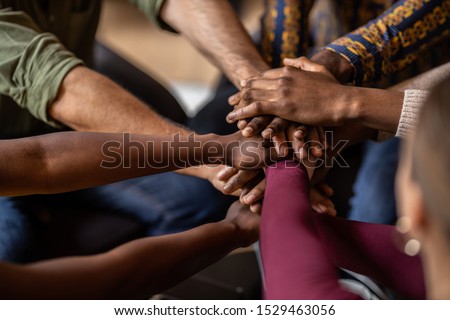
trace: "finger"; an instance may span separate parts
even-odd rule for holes
[[[283,77],[279,77],[277,78],[264,78],[249,80],[244,88],[244,90],[252,89],[253,90],[268,90],[275,91],[280,89],[278,88],[285,86],[289,80],[287,78]]]
[[[298,68],[299,68],[305,71],[316,72],[322,72],[327,69],[322,65],[317,63],[316,63],[305,57],[300,57],[295,59],[287,58],[283,59],[283,63],[287,66]]]
[[[283,60],[283,64],[286,66],[292,67],[300,69],[303,69],[304,62],[303,60],[308,58],[304,57],[299,57],[297,58],[286,58]]]
[[[258,101],[251,104],[245,107],[231,112],[227,115],[226,119],[228,123],[234,123],[235,121],[250,118],[257,116],[266,114],[270,114],[270,110],[273,109],[273,102]]]
[[[285,132],[283,130],[282,132],[278,132],[272,139],[275,145],[275,148],[277,152],[278,156],[282,157],[286,157],[287,156],[289,151],[289,147],[287,143],[286,136]]]
[[[331,216],[336,216],[337,214],[337,212],[334,207],[332,207],[320,202],[317,202],[311,205],[311,207],[318,213],[323,214],[327,214]]]
[[[316,127],[318,132],[319,137],[321,146],[322,146],[322,149],[325,150],[327,149],[327,143],[325,133],[323,127]]]
[[[266,186],[266,181],[264,178],[263,180],[259,182],[256,186],[253,187],[250,191],[246,192],[245,187],[243,191],[244,196],[242,196],[242,198],[245,204],[250,205],[254,204],[259,201],[264,197],[264,194]]]
[[[248,121],[246,120],[239,120],[237,126],[239,130],[241,130],[245,129],[246,125],[247,127]]]
[[[260,172],[259,170],[239,170],[236,174],[231,177],[224,186],[222,191],[226,194],[231,194],[236,191],[243,187],[246,183],[250,181],[257,176]]]
[[[243,136],[247,137],[251,137],[256,134],[257,134],[263,130],[270,124],[272,120],[272,116],[259,116],[252,119],[251,119],[247,125],[242,131]]]
[[[313,157],[318,158],[322,157],[323,155],[323,148],[321,144],[320,139],[318,132],[316,128],[314,128],[310,130],[308,138],[309,138],[308,145],[309,149],[308,152],[310,152]]]
[[[252,212],[258,214],[260,214],[262,209],[262,207],[261,203],[256,203],[250,206],[251,213]]]
[[[232,106],[234,106],[239,104],[242,98],[242,91],[239,92],[233,95],[228,98],[228,103]]]
[[[269,139],[276,135],[280,132],[285,131],[285,130],[289,125],[289,121],[286,120],[278,117],[275,117],[271,122],[261,134],[264,139]]]
[[[287,133],[288,139],[291,143],[294,154],[299,160],[303,160],[303,158],[306,154],[305,152],[301,152],[301,150],[303,150],[304,143],[303,139],[296,138],[297,128],[293,123],[292,125],[290,125],[286,131]]]
[[[303,139],[307,136],[309,131],[307,126],[302,124],[298,124],[296,128],[295,134],[294,136],[298,139]]]
[[[224,168],[220,170],[217,174],[217,179],[220,181],[226,181],[229,179],[238,172],[238,170],[232,167],[226,166]]]
[[[262,90],[258,89],[244,89],[242,92],[241,100],[239,104],[240,105],[235,106],[235,110],[240,109],[249,105],[254,102],[259,101],[278,101],[280,100],[282,96],[277,87],[275,90],[271,90],[265,89]]]
[[[270,79],[280,79],[285,77],[287,72],[290,72],[289,67],[283,67],[279,68],[271,69],[263,73],[261,78],[263,78],[267,80]],[[289,81],[289,79],[287,77],[285,80]]]
[[[316,186],[320,191],[328,197],[330,197],[334,194],[334,190],[328,184],[324,182],[321,182],[316,185]]]

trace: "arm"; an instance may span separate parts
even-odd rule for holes
[[[261,220],[261,237],[260,242],[265,284],[265,299],[355,299],[359,297],[342,289],[338,282],[338,275],[336,266],[329,256],[326,245],[322,242],[314,224],[314,216],[309,201],[309,188],[306,170],[297,163],[287,161],[278,163],[267,170],[267,190]]]
[[[128,132],[157,135],[166,135],[178,132],[188,134],[188,130],[163,118],[149,107],[115,83],[107,78],[83,66],[79,66],[71,70],[64,79],[59,88],[57,97],[49,106],[48,113],[53,119],[78,131],[113,132]]]
[[[268,65],[262,58],[229,2],[225,0],[210,1],[206,0],[130,0],[152,20],[157,22],[162,27],[171,31],[176,30],[188,38],[197,49],[201,52],[214,64],[221,69],[236,86],[240,87],[241,82],[268,69]]]
[[[230,98],[230,103],[237,105],[237,110],[229,114],[227,118],[230,122],[262,114],[269,114],[285,118],[292,121],[313,125],[335,126],[349,124],[356,124],[401,136],[414,127],[420,108],[426,97],[426,92],[432,85],[450,74],[450,63],[444,64],[425,73],[402,83],[388,90],[348,86],[340,84],[324,66],[303,58],[284,60],[289,67],[267,71],[260,79],[250,80],[241,92]]]
[[[0,15],[0,44],[3,59],[0,59],[0,93],[11,96],[21,107],[25,108],[37,118],[51,125],[57,126],[63,124],[76,130],[83,131],[110,132],[129,132],[147,134],[154,136],[163,136],[171,135],[177,132],[188,134],[187,130],[162,118],[143,103],[134,97],[125,90],[107,78],[82,66],[82,61],[66,50],[52,34],[42,33],[29,17],[24,13],[1,10]],[[203,166],[185,173],[201,177],[211,177],[215,173],[215,169]]]
[[[177,135],[161,137],[151,137],[142,135],[85,133],[67,132],[14,140],[1,140],[0,157],[0,193],[4,195],[22,195],[34,193],[56,193],[85,188],[140,176],[204,164],[226,164],[242,168],[256,168],[262,166],[265,161],[270,162],[272,150],[262,147],[262,139],[244,139],[239,132],[228,136],[206,135]]]
[[[259,53],[230,4],[227,0],[218,0],[214,1],[206,0],[166,0],[160,13],[160,18],[189,39],[194,45],[198,49],[227,75],[230,80],[238,87],[240,87],[240,82],[260,73],[268,69],[268,66]]]
[[[75,57],[71,52],[67,51],[54,35],[47,33],[43,33],[25,13],[4,10],[0,10],[0,46],[1,50],[0,69],[0,93],[14,99],[17,104],[26,109],[38,119],[55,126],[61,123],[78,131],[129,132],[149,134],[171,134],[175,132],[185,132],[187,131],[163,119],[145,105],[122,88],[103,76],[82,66],[82,61]]]
[[[252,244],[258,237],[259,216],[249,212],[247,208],[234,204],[230,209],[225,220],[217,223],[207,224],[185,232],[171,235],[141,239],[121,246],[107,253],[88,257],[65,258],[36,263],[24,266],[0,263],[0,272],[2,279],[0,283],[0,298],[5,299],[116,299],[145,298],[169,288],[223,257],[234,249]]]
[[[318,214],[311,211],[308,196],[308,182],[306,170],[293,162],[280,162],[275,166],[269,167],[267,171],[267,193],[261,219],[261,252],[265,274],[266,288],[266,299],[357,299],[362,298],[345,290],[339,283],[339,267],[367,276],[406,298],[421,299],[426,295],[420,259],[403,254],[393,242],[393,227],[388,226],[350,221]]]

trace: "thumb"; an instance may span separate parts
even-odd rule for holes
[[[323,65],[316,63],[305,57],[298,57],[300,58],[293,59],[289,58],[285,58],[283,61],[286,66],[288,66],[302,69],[303,70],[313,72],[318,72],[323,71],[324,67]]]
[[[284,65],[296,68],[303,69],[304,59],[308,59],[305,57],[300,57],[298,58],[285,58],[283,61]]]

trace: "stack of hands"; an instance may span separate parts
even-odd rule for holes
[[[345,90],[349,87],[340,84],[325,67],[306,58],[302,57],[297,59],[284,59],[285,67],[268,71],[258,76],[243,82],[241,91],[229,98],[229,102],[235,109],[226,116],[229,123],[237,123],[242,140],[258,140],[262,149],[267,148],[274,149],[270,152],[255,149],[254,155],[258,155],[262,161],[252,161],[253,167],[244,164],[239,156],[227,163],[232,166],[218,166],[216,175],[210,178],[211,182],[224,193],[239,196],[242,204],[250,206],[252,212],[259,213],[266,185],[264,167],[275,161],[286,158],[295,159],[307,168],[311,182],[311,205],[316,212],[336,215],[334,204],[330,201],[333,191],[323,180],[327,170],[322,164],[325,157],[331,157],[336,154],[328,151],[324,128],[334,131],[337,127],[343,125],[350,114],[346,104]],[[240,149],[240,153],[250,152]]]

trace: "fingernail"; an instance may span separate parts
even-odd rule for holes
[[[243,130],[247,125],[247,121],[243,120],[239,120],[237,126],[240,130]]]
[[[325,212],[327,209],[327,207],[320,203],[317,204],[318,208],[322,211],[320,212]]]
[[[253,128],[249,127],[248,127],[244,129],[243,132],[244,136],[251,136],[253,133]]]
[[[267,129],[262,132],[262,136],[267,139],[268,138],[270,137],[273,132],[273,130],[271,129]]]
[[[301,130],[297,130],[294,135],[297,139],[303,139],[304,137],[304,132]]]
[[[227,170],[227,168],[225,168],[221,170],[217,173],[217,177],[219,180],[223,179]]]
[[[236,118],[236,113],[234,112],[232,112],[228,114],[227,117],[228,120],[234,120],[235,116]]]
[[[231,191],[231,186],[232,188],[231,184],[226,184],[226,186],[225,184],[223,188],[224,190],[225,191]]]
[[[318,158],[322,157],[322,149],[315,147],[313,148],[312,149],[313,155]]]
[[[254,204],[252,203],[255,202],[256,198],[256,196],[252,194],[247,196],[246,197],[246,201],[248,205]]]
[[[240,83],[241,87],[245,87],[247,83],[247,80],[242,80]]]

